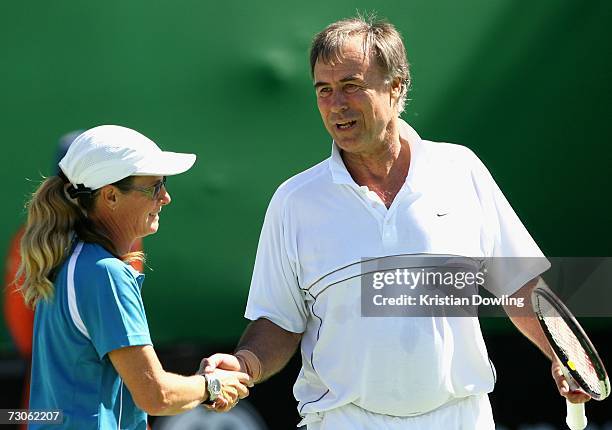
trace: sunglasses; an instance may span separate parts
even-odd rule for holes
[[[148,187],[131,187],[128,189],[138,191],[144,194],[152,200],[159,200],[161,193],[162,186],[167,190],[166,183],[168,179],[164,176],[161,180],[158,181],[154,184]]]

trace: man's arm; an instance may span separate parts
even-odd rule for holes
[[[201,366],[207,374],[218,368],[245,372],[250,375],[252,383],[262,382],[280,371],[288,362],[294,354],[303,334],[287,331],[263,317],[250,323],[243,334],[239,342],[234,355],[224,354],[216,354],[202,360]]]
[[[568,383],[563,374],[562,365],[554,354],[546,337],[532,309],[531,294],[534,288],[541,284],[545,285],[544,281],[539,277],[527,283],[511,296],[513,298],[522,298],[525,310],[521,312],[520,316],[514,314],[510,307],[504,307],[506,312],[513,323],[522,334],[526,337],[546,355],[551,362],[551,373],[560,394],[565,397],[573,403],[582,403],[587,401],[591,398],[587,394],[580,391],[570,391]]]
[[[295,333],[285,330],[265,318],[261,318],[250,323],[241,338],[236,349],[239,357],[241,356],[240,351],[244,350],[249,351],[259,360],[260,366],[260,373],[257,378],[256,382],[264,381],[284,368],[294,354],[302,337],[302,333]]]
[[[252,385],[265,380],[282,370],[294,354],[303,334],[287,331],[263,317],[250,323],[243,334],[239,342],[234,355],[219,353],[203,359],[198,373],[211,373],[220,369],[243,372],[250,376]],[[210,408],[218,412],[225,412],[231,408],[226,405],[222,405],[217,402],[214,406]]]
[[[531,294],[533,290],[538,284],[543,283],[542,279],[538,277],[530,281],[513,294],[511,298],[521,299],[524,304],[524,308],[520,316],[508,306],[503,306],[509,317],[518,330],[546,355],[549,360],[553,359],[554,355],[537,319],[537,315],[532,311]]]

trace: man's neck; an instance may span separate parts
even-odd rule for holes
[[[368,154],[358,153],[341,152],[344,163],[352,177],[358,185],[366,186],[377,194],[388,208],[404,183],[407,176],[410,163],[410,149],[407,141],[401,141],[398,134],[396,138],[387,144],[383,144],[379,146],[379,150]]]

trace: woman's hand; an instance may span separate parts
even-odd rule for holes
[[[249,393],[248,388],[253,386],[249,375],[240,371],[240,365],[229,359],[236,360],[234,356],[223,354],[217,354],[218,362],[211,363],[210,358],[202,360],[198,374],[208,374],[217,377],[221,384],[221,394],[212,405],[204,405],[209,409],[218,412],[224,412],[228,411],[236,405],[240,399],[247,397]],[[221,359],[225,358],[228,363]]]

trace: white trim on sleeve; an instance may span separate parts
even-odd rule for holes
[[[123,379],[121,379],[120,386],[120,396],[119,403],[120,401],[119,414],[117,428],[117,430],[121,430],[122,409],[123,405],[123,387],[124,383]]]
[[[76,263],[83,246],[83,242],[79,242],[76,246],[69,260],[67,278],[67,296],[70,316],[78,331],[82,333],[87,339],[91,340],[86,327],[79,313],[76,301],[75,287],[74,280],[74,275]]]

